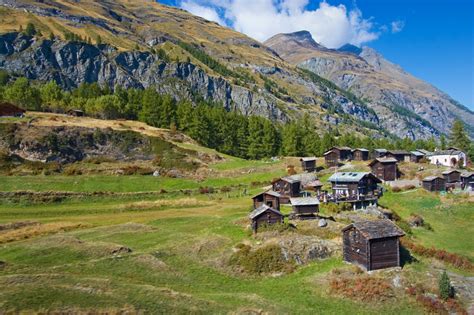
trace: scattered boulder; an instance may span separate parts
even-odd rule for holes
[[[111,254],[113,255],[117,255],[122,254],[131,253],[132,251],[133,250],[128,247],[124,246],[117,246],[111,250]]]
[[[322,218],[324,219],[320,219],[318,223],[318,226],[321,227],[326,227],[328,224],[326,220],[327,219]]]
[[[300,265],[306,264],[313,260],[324,259],[329,257],[339,250],[339,246],[334,242],[320,239],[315,237],[296,235],[294,237],[283,239],[278,243],[282,250],[282,253],[286,261],[294,261]]]

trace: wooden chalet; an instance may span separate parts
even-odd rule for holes
[[[289,176],[278,179],[272,183],[272,190],[280,194],[280,204],[289,204],[289,197],[299,197],[301,192],[301,180],[293,176]]]
[[[397,166],[398,161],[393,158],[375,158],[370,164],[369,162],[369,167],[371,167],[371,171],[375,176],[381,180],[386,181],[393,181],[399,178],[400,173]]]
[[[309,182],[304,185],[304,189],[307,190],[313,191],[317,193],[320,193],[322,189],[323,185],[323,183],[319,180],[318,179]]]
[[[368,271],[380,269],[400,266],[400,243],[399,238],[405,235],[404,232],[388,219],[372,221],[368,220],[353,223],[349,225],[342,230],[343,236],[343,257],[344,261],[358,265]]]
[[[0,117],[23,117],[26,112],[25,110],[10,103],[6,102],[0,102]]]
[[[420,162],[424,157],[425,159],[425,154],[421,152],[416,150],[417,151],[411,151],[410,161],[414,163],[420,163]]]
[[[274,209],[279,210],[280,210],[280,194],[276,192],[270,190],[261,193],[252,197],[254,206],[254,209],[256,209],[262,205],[266,205]]]
[[[304,219],[315,218],[315,213],[319,213],[319,205],[320,203],[318,198],[310,197],[303,197],[299,198],[290,198],[290,202],[292,206],[292,216],[300,219]]]
[[[424,178],[422,181],[422,187],[426,190],[434,192],[435,191],[445,191],[446,189],[446,183],[444,177],[436,176],[431,176]]]
[[[385,149],[375,149],[373,153],[373,157],[376,158],[381,158],[386,156],[387,152],[387,150]]]
[[[357,148],[352,151],[352,159],[356,161],[365,161],[369,159],[369,152],[367,149],[361,148]]]
[[[461,185],[462,189],[466,189],[472,191],[474,191],[474,172],[468,172],[461,174]]]
[[[316,157],[305,157],[300,159],[302,169],[306,172],[314,172],[316,169]]]
[[[325,161],[327,166],[329,167],[333,167],[338,166],[338,164],[342,161],[347,160],[351,160],[352,158],[352,149],[348,147],[334,147],[324,153]]]
[[[252,231],[257,232],[259,227],[267,225],[279,224],[283,223],[284,217],[281,212],[266,205],[262,205],[254,210],[249,214],[249,218],[251,222]]]
[[[397,159],[397,161],[402,162],[410,162],[411,160],[411,153],[407,151],[401,150],[387,150],[385,157],[389,157]]]
[[[332,175],[328,180],[332,185],[333,196],[337,199],[347,199],[360,200],[366,197],[373,197],[378,198],[380,192],[378,185],[382,181],[373,174],[366,172],[339,172]]]
[[[457,170],[449,170],[442,172],[442,174],[446,183],[454,183],[461,182],[461,172],[460,172]]]

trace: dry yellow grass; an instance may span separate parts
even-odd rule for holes
[[[31,238],[37,236],[69,231],[76,229],[89,227],[89,224],[80,223],[59,222],[53,223],[39,224],[31,225],[17,229],[12,230],[8,230],[4,232],[0,232],[0,244]]]
[[[207,201],[199,200],[195,198],[184,198],[180,199],[168,200],[170,199],[151,201],[141,201],[124,204],[119,207],[120,210],[143,210],[164,207],[191,207],[208,206],[215,205],[215,202],[211,201]]]

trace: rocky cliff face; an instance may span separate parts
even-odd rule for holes
[[[359,48],[347,46],[339,50],[329,50],[317,44],[309,45],[307,37],[303,42],[301,38],[301,32],[290,34],[280,34],[268,40],[266,44],[275,51],[284,59],[291,63],[308,69],[334,82],[343,89],[347,89],[368,102],[369,106],[375,110],[385,128],[392,131],[394,127],[402,130],[406,135],[414,138],[434,134],[439,131],[447,134],[454,119],[462,119],[468,127],[474,125],[474,113],[460,105],[447,95],[429,84],[418,79],[404,71],[401,67],[390,62],[374,50],[368,47]],[[474,129],[471,128],[471,134],[474,135]]]

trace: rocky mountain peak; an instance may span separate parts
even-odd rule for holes
[[[269,39],[265,42],[266,46],[269,43],[274,43],[278,42],[281,44],[296,44],[299,46],[310,49],[324,50],[328,49],[322,45],[318,44],[313,38],[310,32],[305,30],[295,32],[282,34],[278,34]]]

